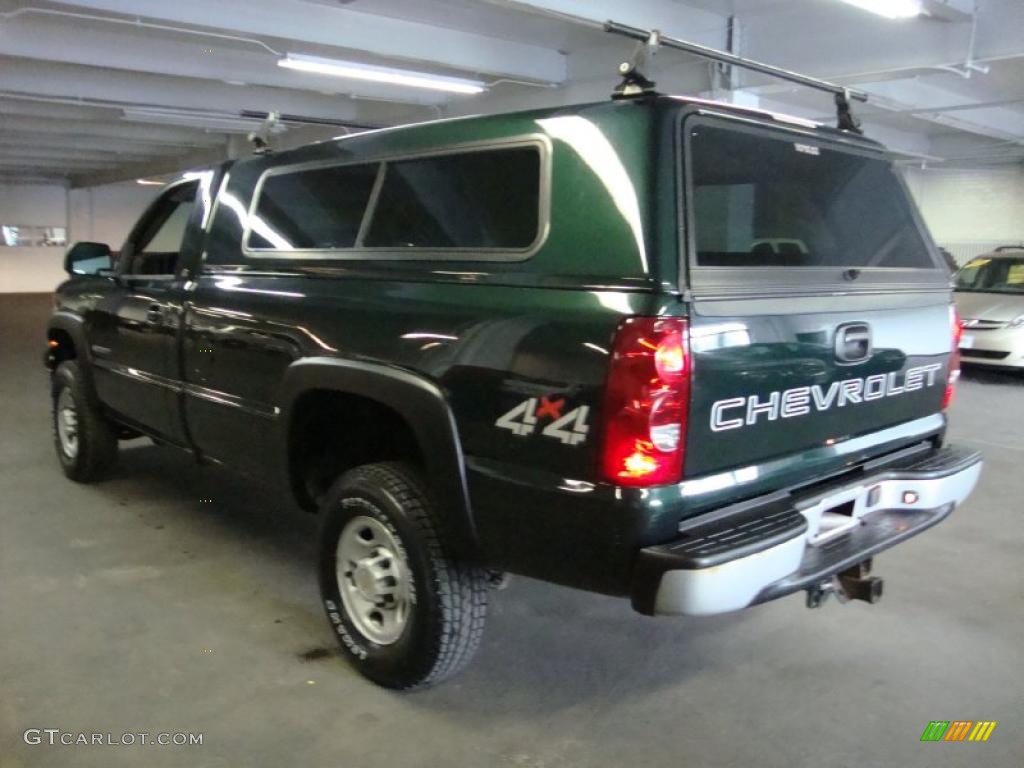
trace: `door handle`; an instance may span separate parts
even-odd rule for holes
[[[163,314],[161,305],[154,303],[149,306],[145,315],[146,323],[155,324],[160,322]]]

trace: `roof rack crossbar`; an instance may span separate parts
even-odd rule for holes
[[[847,88],[841,85],[749,59],[724,51],[663,35],[659,32],[645,30],[610,20],[604,23],[604,31],[647,43],[653,40],[659,45],[722,63],[736,66],[815,89],[831,93],[835,96],[839,127],[845,129],[859,132],[858,122],[850,114],[849,100],[864,102],[868,101],[868,94],[863,91]]]

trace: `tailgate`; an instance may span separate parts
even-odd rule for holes
[[[881,148],[857,138],[813,129],[789,129],[698,113],[685,118],[681,130],[688,287],[691,301],[692,386],[685,469],[687,476],[751,466],[768,459],[832,444],[942,410],[952,347],[949,277],[892,161]]]
[[[685,473],[690,476],[754,464],[770,458],[830,444],[938,412],[942,408],[951,343],[948,299],[943,295],[811,297],[765,300],[696,301],[691,317],[691,345],[694,361]],[[867,354],[860,362],[846,362],[850,355]]]

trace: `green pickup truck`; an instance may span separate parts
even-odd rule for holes
[[[324,609],[344,653],[368,679],[402,690],[438,682],[462,667],[480,642],[490,590],[509,572],[629,599],[641,614],[717,615],[804,590],[813,606],[829,595],[877,601],[883,583],[869,573],[872,556],[942,521],[971,491],[982,467],[977,453],[945,444],[946,412],[956,383],[958,321],[952,308],[949,275],[885,149],[858,134],[772,113],[683,98],[647,94],[634,98],[373,131],[228,163],[169,184],[134,227],[115,259],[106,245],[80,242],[70,252],[48,331],[56,451],[67,477],[82,483],[101,476],[116,458],[118,440],[144,435],[262,479],[275,479],[301,507],[322,517],[318,567]]]

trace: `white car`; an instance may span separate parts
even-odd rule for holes
[[[959,349],[964,363],[1024,369],[1024,247],[999,248],[995,252],[976,257],[963,266],[955,275],[956,288],[955,302],[964,327]]]

